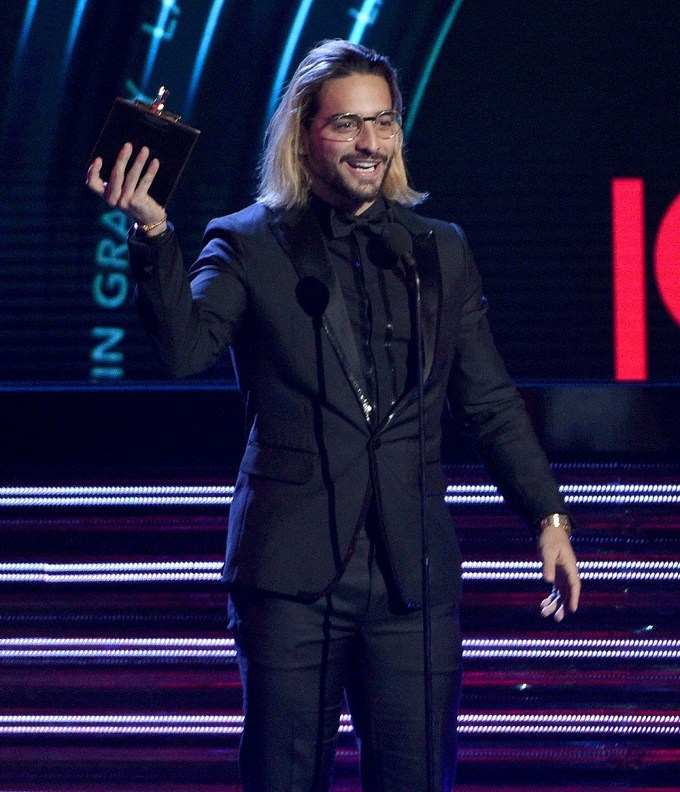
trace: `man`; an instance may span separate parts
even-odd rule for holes
[[[381,240],[396,225],[408,232],[421,287],[425,450],[424,499],[431,560],[431,630],[434,718],[434,763],[438,790],[450,790],[455,768],[455,719],[460,687],[460,562],[454,530],[443,499],[440,416],[447,398],[459,406],[474,431],[487,466],[509,502],[538,533],[545,580],[556,585],[541,609],[558,620],[577,607],[580,587],[565,508],[523,406],[491,340],[478,272],[461,231],[450,224],[417,216],[409,209],[426,197],[409,188],[404,164],[400,96],[395,73],[385,58],[361,46],[338,40],[321,43],[300,63],[270,124],[263,158],[258,203],[240,212],[209,223],[202,252],[187,277],[172,227],[147,191],[160,165],[143,148],[125,176],[132,146],[123,147],[107,185],[99,178],[100,160],[88,172],[88,186],[136,221],[129,241],[141,315],[158,354],[178,376],[200,371],[231,347],[251,429],[230,512],[224,579],[230,587],[231,622],[236,637],[244,695],[245,722],[241,748],[241,774],[246,792],[306,792],[329,789],[339,714],[346,695],[360,749],[363,789],[384,792],[415,792],[426,788],[423,687],[419,432],[412,277]]]

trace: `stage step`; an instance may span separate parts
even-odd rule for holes
[[[227,630],[226,593],[219,581],[228,510],[233,488],[231,481],[29,483],[0,488],[0,593],[0,789],[4,792],[142,792],[228,792],[238,789],[237,752],[241,721],[240,692],[233,642]],[[555,470],[579,524],[575,539],[585,589],[580,612],[559,626],[541,619],[537,607],[545,589],[527,532],[507,510],[480,467],[450,468],[447,501],[458,526],[465,561],[463,609],[465,670],[460,728],[460,792],[540,792],[627,789],[637,792],[667,792],[680,786],[680,470],[670,466],[607,466],[561,466]],[[339,744],[334,792],[358,791],[358,760],[348,715],[344,714]]]

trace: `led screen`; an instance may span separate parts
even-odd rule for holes
[[[422,212],[460,223],[468,235],[484,278],[494,332],[511,372],[520,382],[676,382],[680,376],[680,204],[678,88],[680,16],[674,1],[589,3],[406,0],[282,2],[64,0],[57,15],[48,0],[8,1],[3,8],[0,150],[3,186],[0,196],[0,383],[23,386],[57,383],[109,385],[169,382],[166,374],[153,360],[135,314],[125,243],[128,221],[86,191],[83,178],[93,143],[115,97],[152,99],[161,83],[171,88],[170,108],[203,133],[169,209],[189,260],[198,252],[203,227],[212,216],[237,210],[252,200],[259,152],[267,120],[290,71],[310,46],[325,37],[349,37],[387,53],[398,68],[405,97],[408,161],[414,187],[431,192]],[[227,358],[214,370],[197,377],[196,383],[216,384],[232,377]]]

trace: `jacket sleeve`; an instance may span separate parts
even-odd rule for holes
[[[205,238],[203,249],[198,259],[187,274],[184,266],[182,254],[173,228],[158,237],[147,240],[132,235],[129,240],[130,264],[137,281],[136,302],[142,320],[156,354],[175,376],[185,376],[199,372],[211,366],[237,335],[247,308],[247,293],[245,268],[235,236],[224,229],[216,233],[217,221],[213,221]]]
[[[481,280],[467,243],[460,231],[463,243],[464,291],[461,319],[448,390],[449,401],[458,408],[471,428],[487,470],[507,502],[531,528],[543,516],[552,513],[566,513],[567,509],[534,431],[522,398],[509,375],[492,338],[487,316],[487,303],[482,293]]]

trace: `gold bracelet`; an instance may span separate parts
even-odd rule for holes
[[[540,521],[540,527],[541,531],[549,527],[558,527],[563,529],[570,538],[572,534],[571,526],[571,522],[568,516],[564,514],[554,513],[544,517]]]
[[[165,214],[162,219],[154,223],[150,224],[143,224],[135,223],[135,231],[141,231],[145,234],[154,229],[158,227],[167,221],[167,214]]]

